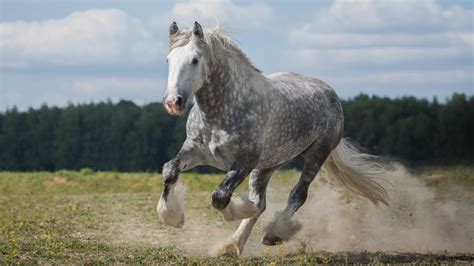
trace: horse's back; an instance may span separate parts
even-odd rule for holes
[[[272,74],[266,77],[271,85],[269,98],[271,109],[267,125],[264,149],[261,163],[265,166],[275,163],[285,163],[301,153],[318,138],[325,138],[329,142],[337,142],[338,136],[342,134],[343,118],[342,110],[338,97],[332,88],[324,82],[316,78],[308,77],[293,73],[282,72]]]
[[[337,96],[335,92],[328,84],[321,80],[313,77],[304,76],[299,74],[288,72],[279,72],[268,75],[267,78],[273,86],[274,89],[282,94],[287,99],[300,99],[302,98],[312,100],[307,97],[318,97],[318,99],[322,99],[326,97],[331,100],[339,101]]]
[[[275,96],[272,100],[276,101],[282,104],[291,104],[304,105],[299,107],[293,107],[292,110],[298,109],[308,109],[308,111],[329,112],[336,113],[336,115],[342,115],[342,111],[339,99],[336,93],[328,84],[321,80],[316,78],[305,76],[299,74],[287,72],[280,72],[268,75],[267,77],[272,86],[272,90]],[[315,117],[317,120],[321,119],[321,117]],[[334,117],[334,119],[338,119],[338,117]]]

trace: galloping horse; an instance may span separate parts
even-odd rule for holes
[[[227,172],[224,179],[212,193],[211,202],[213,207],[220,211],[226,220],[242,219],[240,226],[229,241],[223,244],[221,254],[240,255],[253,227],[266,205],[265,195],[268,182],[275,170],[301,154],[304,159],[304,167],[298,182],[291,191],[286,208],[277,214],[264,228],[263,245],[275,245],[293,237],[302,226],[292,216],[305,202],[310,184],[324,164],[329,177],[356,193],[366,197],[376,205],[381,202],[386,204],[386,190],[374,180],[384,174],[383,167],[372,161],[369,155],[360,153],[343,137],[343,114],[340,102],[334,90],[321,80],[292,73],[277,73],[265,76],[257,69],[235,43],[215,29],[204,31],[196,21],[193,28],[180,30],[174,21],[169,28],[169,53],[167,60],[169,67],[168,86],[162,102],[171,115],[182,115],[195,97],[195,103],[190,111],[186,128],[187,138],[175,158],[164,164],[163,169],[164,187],[157,208],[160,217],[166,224],[180,228],[184,225],[183,203],[176,186],[180,172],[201,165],[209,165]],[[249,174],[249,192],[247,197],[231,197],[234,191]]]

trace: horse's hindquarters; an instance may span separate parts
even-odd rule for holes
[[[269,118],[266,123],[263,149],[259,163],[259,167],[271,167],[285,163],[296,157],[316,142],[335,147],[339,141],[342,135],[343,125],[343,118],[342,109],[338,98],[334,91],[328,85],[317,79],[305,77],[300,75],[289,73],[281,73],[269,76],[273,88],[270,100],[272,109],[269,113]]]

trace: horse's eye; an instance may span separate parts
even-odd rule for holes
[[[198,63],[198,59],[197,58],[193,58],[191,62],[192,64],[196,65]]]

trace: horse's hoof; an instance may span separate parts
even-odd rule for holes
[[[279,245],[283,243],[283,240],[280,238],[276,236],[272,235],[265,235],[262,239],[262,244],[269,246]]]
[[[306,244],[302,241],[298,239],[289,239],[291,240],[279,242],[281,243],[281,245],[270,248],[268,247],[261,250],[261,252],[267,256],[269,255],[272,256],[285,257],[290,256],[294,256],[305,253]]]
[[[180,228],[181,229],[184,225],[185,220],[184,215],[184,213],[181,213],[180,221],[177,223],[175,227],[178,228]]]
[[[181,229],[184,225],[185,220],[184,215],[184,213],[180,213],[179,217],[174,214],[167,213],[163,212],[160,212],[159,215],[161,219],[165,224]]]
[[[217,189],[212,192],[211,197],[212,200],[211,203],[214,208],[218,210],[222,210],[226,208],[229,203],[231,199],[231,194],[225,192],[219,189]]]
[[[212,249],[210,253],[211,256],[215,257],[219,256],[236,257],[240,255],[240,251],[236,240],[232,239],[230,240],[219,244]]]
[[[157,211],[161,220],[166,224],[177,228],[182,228],[184,224],[185,220],[184,213],[181,211],[174,209],[169,209],[165,201],[161,197],[157,206]]]

